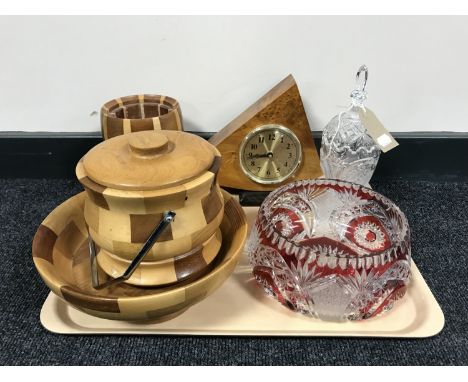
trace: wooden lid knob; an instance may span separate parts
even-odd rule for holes
[[[130,147],[133,153],[143,156],[151,156],[164,153],[167,149],[168,145],[168,138],[163,134],[154,132],[149,134],[130,134],[128,141]]]

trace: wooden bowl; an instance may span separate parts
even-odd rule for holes
[[[166,211],[171,210],[176,213],[175,219],[159,238],[144,259],[145,263],[180,258],[199,247],[215,234],[223,218],[223,196],[215,178],[222,158],[216,148],[201,138],[185,132],[167,131],[153,132],[145,131],[116,137],[103,142],[89,151],[76,166],[76,175],[87,193],[84,210],[84,214],[92,239],[104,252],[106,260],[101,262],[102,269],[109,275],[116,276],[116,269],[120,269],[125,262],[129,263],[137,254]],[[153,281],[158,278],[148,276],[149,268],[146,277],[132,279],[140,285],[154,286]],[[174,273],[164,278],[173,280]],[[193,266],[194,275],[200,271]]]
[[[182,115],[178,101],[170,97],[159,95],[146,95],[135,95],[118,98],[110,101],[104,104],[101,109],[101,123],[102,135],[105,140],[113,137],[139,131],[154,130],[176,130],[183,131]]]
[[[84,209],[85,193],[81,193],[71,198],[52,211],[39,227],[33,241],[33,261],[42,279],[55,294],[78,309],[97,317],[119,320],[167,320],[180,314],[192,305],[202,300],[221,286],[234,269],[242,252],[247,234],[246,216],[240,205],[227,192],[223,191],[224,215],[220,228],[223,238],[221,248],[217,257],[211,264],[209,273],[193,281],[182,282],[168,287],[144,288],[122,283],[100,290],[95,290],[91,284],[91,275],[87,239],[86,223],[84,217]],[[109,277],[103,273],[99,276],[104,281]]]

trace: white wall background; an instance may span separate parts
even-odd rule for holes
[[[233,17],[166,16],[142,17],[0,17],[0,131],[49,131],[86,132],[99,131],[99,115],[92,115],[106,101],[119,96],[141,93],[153,93],[169,95],[179,100],[182,107],[186,130],[215,131],[220,129],[289,73],[294,75],[299,86],[313,130],[322,130],[327,121],[348,103],[348,96],[353,87],[355,71],[363,62],[369,66],[368,106],[372,108],[390,131],[468,131],[468,17],[392,17],[388,16],[356,17]]]

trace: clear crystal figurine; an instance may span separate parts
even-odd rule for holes
[[[326,178],[345,180],[356,183],[366,185],[370,180],[377,165],[380,154],[380,149],[375,143],[373,139],[368,135],[359,115],[359,109],[364,109],[364,102],[367,98],[367,94],[365,88],[368,76],[368,68],[364,65],[359,68],[357,75],[357,85],[351,94],[351,106],[346,110],[333,117],[324,129],[322,139],[320,154],[321,167]]]

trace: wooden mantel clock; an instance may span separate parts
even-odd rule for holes
[[[222,155],[222,164],[218,176],[219,184],[223,187],[252,191],[270,191],[284,184],[295,180],[316,178],[322,175],[318,155],[298,88],[293,76],[289,75],[251,106],[210,139],[210,143],[216,146]]]

